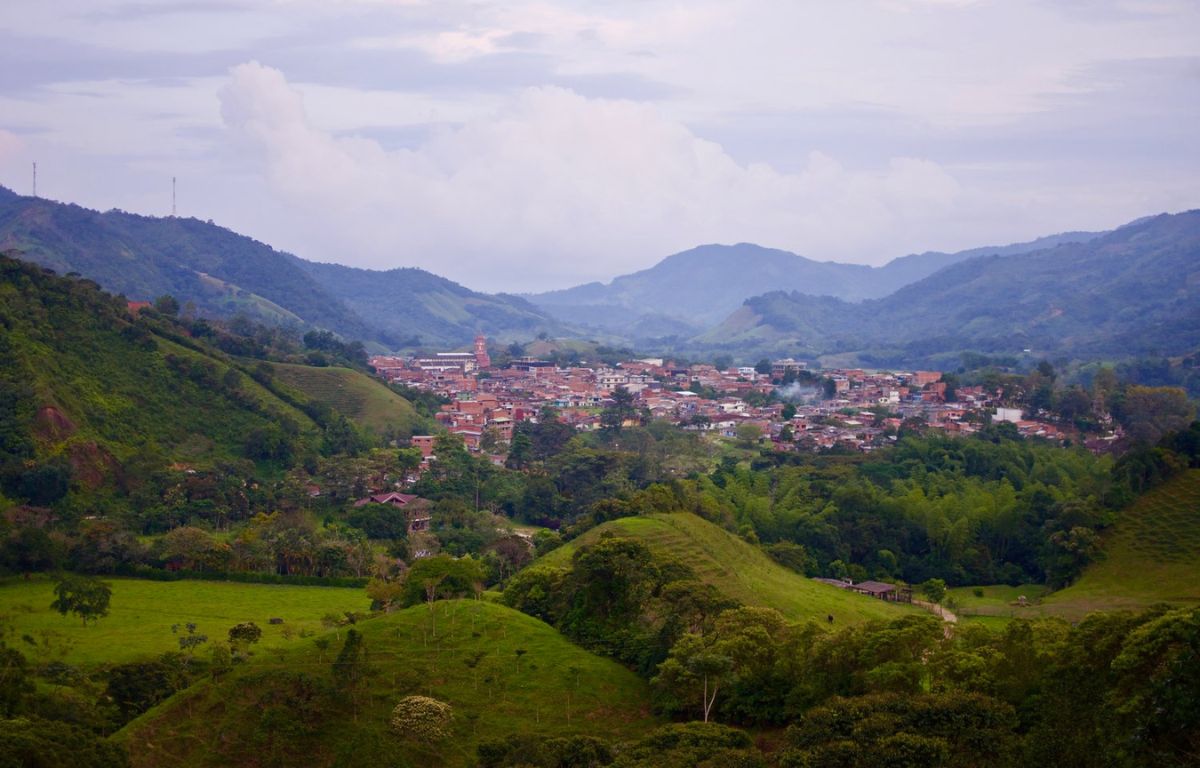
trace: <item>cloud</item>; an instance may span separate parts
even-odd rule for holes
[[[767,164],[738,164],[718,144],[700,138],[652,106],[629,101],[585,98],[565,88],[549,87],[523,89],[492,115],[437,132],[414,149],[385,150],[376,140],[335,135],[312,124],[301,96],[280,71],[253,62],[235,67],[220,94],[223,122],[241,146],[258,161],[273,190],[296,211],[308,246],[299,252],[308,257],[372,267],[421,266],[482,289],[531,290],[618,274],[701,242],[755,241],[834,259],[890,258],[910,236],[952,218],[964,194],[958,182],[936,163],[917,158],[897,158],[873,170],[849,170],[832,157],[813,151],[800,171],[783,174]]]
[[[25,147],[25,143],[18,135],[6,130],[0,129],[0,163],[5,161],[21,152]]]

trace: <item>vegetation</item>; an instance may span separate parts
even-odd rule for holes
[[[631,672],[579,649],[539,621],[493,603],[467,600],[438,602],[432,609],[419,606],[356,624],[363,652],[364,685],[355,704],[333,676],[334,659],[309,640],[277,656],[261,656],[234,669],[217,684],[202,683],[134,721],[117,738],[129,748],[133,765],[188,766],[244,764],[374,766],[475,765],[475,745],[517,733],[556,737],[584,735],[623,740],[641,735],[660,722],[649,713],[649,688]],[[392,722],[397,705],[413,696],[431,698],[452,708],[445,741],[434,743],[411,739],[395,731]],[[179,744],[205,745],[178,751]],[[342,648],[350,635],[343,633]]]

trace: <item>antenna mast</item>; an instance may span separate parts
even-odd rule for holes
[[[172,218],[176,218],[176,179],[173,175],[172,180],[172,212],[171,214]]]
[[[35,199],[37,196],[37,164],[35,160],[32,165],[32,195]]]

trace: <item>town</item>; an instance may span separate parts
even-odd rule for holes
[[[476,337],[473,351],[445,352],[410,357],[376,356],[369,363],[386,382],[438,394],[450,401],[435,416],[448,432],[459,435],[469,450],[489,454],[500,464],[517,423],[537,419],[550,408],[562,421],[581,431],[600,430],[603,411],[620,395],[631,401],[633,421],[664,420],[682,427],[753,443],[769,441],[780,451],[814,451],[838,448],[866,453],[895,440],[903,427],[939,429],[950,435],[973,434],[990,423],[1009,422],[1021,436],[1042,438],[1060,443],[1079,436],[1048,419],[1027,418],[1022,410],[1004,401],[1001,393],[978,386],[951,387],[941,371],[872,371],[861,369],[811,369],[805,361],[783,359],[721,369],[711,364],[678,365],[662,358],[630,359],[614,364],[558,366],[546,359],[519,356],[504,366],[492,365],[485,336]],[[416,436],[412,443],[427,457],[433,453],[433,436]],[[1101,450],[1112,435],[1088,443],[1095,450]]]

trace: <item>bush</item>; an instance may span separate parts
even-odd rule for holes
[[[415,695],[405,697],[399,701],[393,710],[390,722],[392,729],[402,736],[422,741],[438,741],[449,735],[449,727],[453,714],[451,705],[429,697]]]

